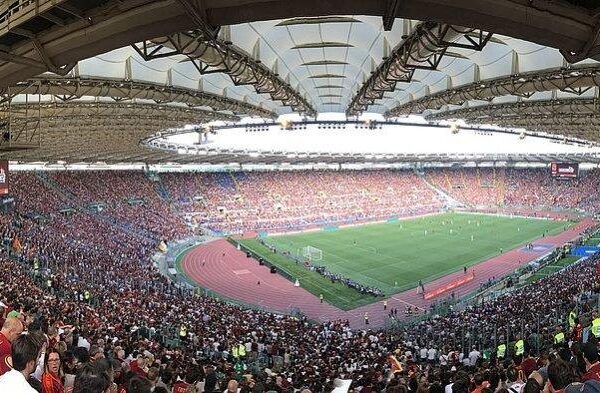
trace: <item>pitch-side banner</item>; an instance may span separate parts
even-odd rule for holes
[[[0,195],[8,194],[9,190],[9,181],[8,177],[9,173],[8,161],[6,160],[0,160]]]
[[[551,173],[552,177],[561,178],[577,178],[579,169],[578,167],[578,163],[551,163]]]

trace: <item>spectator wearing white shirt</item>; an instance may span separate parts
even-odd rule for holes
[[[463,366],[468,367],[471,365],[470,360],[471,359],[467,356],[464,356],[461,361],[463,365]]]
[[[470,366],[473,367],[475,367],[477,363],[477,362],[481,356],[481,354],[476,348],[476,346],[473,346],[471,352],[470,352],[468,357],[469,357]]]
[[[437,350],[431,346],[430,347],[427,352],[427,357],[428,361],[430,364],[434,364],[437,352]]]
[[[447,366],[448,364],[448,355],[441,353],[439,357],[439,362],[440,366]]]
[[[427,359],[428,351],[426,347],[424,345],[424,347],[420,349],[420,361],[424,363]]]
[[[39,346],[37,341],[30,335],[20,335],[12,344],[12,355],[13,369],[0,377],[0,385],[3,391],[14,393],[37,393],[37,391],[30,386],[27,380],[36,368],[38,356],[41,348]]]

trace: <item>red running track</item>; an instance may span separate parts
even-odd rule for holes
[[[380,327],[384,325],[390,308],[398,308],[399,315],[404,314],[405,305],[416,306],[425,310],[437,299],[426,300],[414,289],[393,295],[388,301],[388,310],[384,311],[382,301],[348,311],[341,310],[327,303],[321,303],[318,297],[300,287],[294,287],[293,283],[278,274],[271,274],[268,266],[260,266],[255,259],[247,258],[245,253],[239,250],[224,239],[219,239],[197,247],[186,254],[182,262],[182,270],[202,287],[211,290],[228,298],[265,308],[272,311],[288,312],[297,307],[311,319],[322,321],[338,319],[348,319],[354,328],[364,327],[364,314],[368,311],[371,327]],[[539,252],[525,251],[520,248],[505,253],[469,268],[475,273],[475,279],[454,290],[459,297],[472,291],[492,277],[502,277],[529,262],[550,251],[550,248]],[[558,246],[576,238],[581,232],[596,223],[591,219],[586,219],[574,227],[558,235],[539,239],[533,244]],[[464,274],[460,271],[446,276],[425,285],[426,289],[431,290],[448,284]]]

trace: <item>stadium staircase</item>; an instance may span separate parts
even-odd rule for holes
[[[237,190],[237,185],[233,182],[235,181],[232,174],[229,172],[225,173],[217,173],[216,176],[217,176],[216,181],[218,185],[222,188],[226,190]]]
[[[66,201],[72,203],[73,206],[79,206],[76,196],[68,190],[59,185],[60,184],[50,177],[49,177],[47,173],[43,172],[35,172],[35,176],[47,187],[53,190],[57,193]]]
[[[503,206],[504,204],[506,193],[506,173],[503,169],[497,172],[495,167],[494,170],[494,177],[495,187],[498,191],[497,198],[497,206]]]
[[[81,204],[77,196],[62,186],[44,172],[35,172],[36,177],[48,188],[56,192],[71,207],[79,211],[93,216],[99,220],[133,235],[140,236],[149,239],[155,240],[155,236],[149,232],[139,228],[134,228],[127,224],[123,223],[112,217],[107,216],[91,209],[87,206]]]
[[[428,181],[425,175],[420,173],[416,173],[428,187],[438,194],[438,195],[443,202],[446,207],[451,208],[464,207],[464,204],[458,201],[451,196],[443,190],[435,185]]]
[[[180,218],[180,219],[184,220],[182,210],[180,209],[181,205],[180,201],[173,200],[169,191],[162,181],[162,180],[158,172],[146,172],[146,175],[151,182],[153,182],[154,188],[157,193],[162,200],[169,205],[170,209],[174,211]],[[154,212],[150,212],[160,218],[161,218],[160,214]]]
[[[228,172],[228,173],[232,180],[234,187],[237,193],[238,191],[239,193],[239,186],[237,180],[235,176],[232,172]]]
[[[166,201],[171,201],[171,197],[169,192],[165,186],[162,182],[162,180],[158,174],[157,173],[149,180],[152,180],[154,184],[155,189],[160,197],[162,199]]]
[[[87,213],[108,224],[129,234],[136,236],[145,238],[151,240],[157,240],[156,236],[150,232],[138,227],[134,227],[128,224],[122,222],[114,218],[109,216],[103,215],[101,213],[86,209]]]

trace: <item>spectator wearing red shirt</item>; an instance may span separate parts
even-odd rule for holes
[[[483,389],[487,387],[487,382],[484,377],[482,373],[477,373],[474,375],[473,382],[475,386],[475,388],[470,392],[473,393],[481,393]]]
[[[46,354],[45,367],[45,371],[42,377],[42,393],[63,393],[65,390],[62,379],[61,361],[59,353],[51,350]]]
[[[176,382],[173,386],[173,393],[187,393],[197,382],[199,378],[199,371],[191,367],[186,374],[185,381],[181,380],[181,379]]]
[[[147,376],[147,372],[145,371],[146,363],[145,365],[146,360],[143,355],[138,355],[136,359],[131,362],[130,367],[131,371],[138,375],[143,377],[146,378]]]
[[[186,382],[182,380],[178,380],[173,386],[173,393],[186,393],[190,385],[186,383]]]
[[[582,349],[583,355],[586,365],[586,373],[582,376],[582,381],[595,380],[600,381],[600,365],[597,346],[591,342],[583,344]]]
[[[522,370],[525,377],[528,377],[533,371],[537,370],[537,360],[533,357],[532,357],[528,351],[525,351],[523,360],[522,361],[520,365],[520,369]]]
[[[583,335],[583,327],[581,323],[580,322],[579,318],[575,318],[574,323],[575,321],[575,325],[572,332],[572,337],[573,341],[580,342],[581,342]]]
[[[23,326],[20,320],[15,317],[7,317],[0,331],[0,375],[4,374],[12,369],[12,360],[11,353],[12,349],[11,344],[23,331]]]

